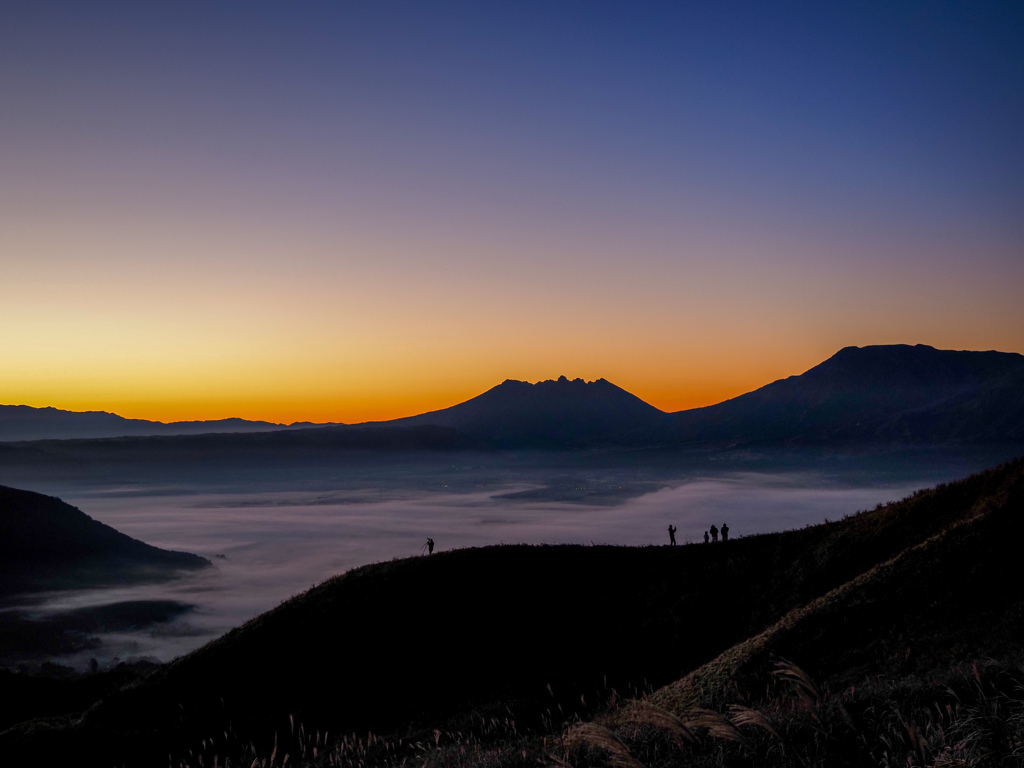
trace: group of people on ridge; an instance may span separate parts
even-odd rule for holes
[[[714,524],[709,528],[710,536],[707,530],[704,534],[704,542],[709,544],[709,541],[718,542],[719,538],[719,530]],[[668,525],[668,531],[670,538],[670,545],[675,547],[676,543],[675,536],[677,529],[673,524]],[[722,542],[728,541],[728,535],[729,529],[727,524],[723,523],[720,533]],[[432,538],[428,538],[423,548],[427,550],[427,554],[433,554],[434,542]]]
[[[704,533],[704,542],[709,544],[709,537],[711,542],[718,542],[719,538],[719,530],[716,526],[712,524],[709,530]],[[727,524],[723,523],[720,533],[721,533],[721,539],[723,543],[728,541],[728,537],[729,529]]]
[[[704,543],[714,542],[718,542],[719,538],[719,533],[721,533],[721,540],[723,543],[728,541],[729,527],[724,522],[720,531],[715,525],[711,525],[709,531],[704,531]],[[675,547],[676,543],[675,535],[677,530],[675,526],[671,524],[667,527],[670,539],[670,545]]]

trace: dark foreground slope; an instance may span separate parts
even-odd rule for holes
[[[59,588],[79,588],[99,584],[166,577],[179,570],[209,566],[208,560],[193,554],[163,550],[132,538],[91,518],[80,510],[56,498],[32,492],[0,486],[0,598],[17,593]]]
[[[920,495],[912,501],[930,506],[953,493],[974,501],[937,533],[799,608],[675,682],[655,692],[648,704],[631,704],[601,718],[609,730],[589,725],[570,732],[568,751],[578,765],[607,763],[607,747],[642,763],[656,761],[662,766],[791,765],[1020,765],[1024,760],[1024,585],[1024,465],[1019,461],[1001,470]],[[976,496],[979,480],[988,485]]]
[[[622,692],[667,683],[699,668],[818,600],[845,593],[853,606],[878,600],[863,582],[908,557],[919,564],[899,578],[924,584],[912,597],[932,633],[949,608],[959,610],[976,590],[992,590],[1016,575],[1024,462],[1018,462],[837,522],[785,533],[744,538],[724,545],[636,548],[598,547],[500,547],[460,551],[363,567],[323,584],[98,703],[81,718],[22,724],[0,735],[0,755],[51,760],[72,755],[79,764],[167,764],[167,754],[229,757],[270,753],[276,735],[283,753],[293,735],[292,717],[309,732],[392,734],[391,739],[421,739],[433,729],[471,721],[471,713],[515,719],[519,733],[557,733],[565,719],[588,715],[612,686]],[[970,607],[970,632],[934,634],[935,663],[1005,651],[1002,641],[1016,630],[1021,579],[1015,580],[1005,598],[991,602],[983,595]],[[892,610],[832,613],[818,630],[792,635],[807,644],[827,629],[854,649],[875,641],[877,654],[903,653],[897,615]],[[935,540],[949,540],[949,558],[956,554],[957,531],[970,529],[979,514],[1003,522],[979,537],[959,561],[931,560]],[[871,656],[838,656],[836,664],[856,676],[870,674]],[[995,534],[1001,542],[997,549],[983,546]]]
[[[770,681],[774,658],[784,658],[798,664],[817,681],[838,690],[864,684],[865,676],[934,676],[960,661],[987,658],[1019,658],[1024,651],[1020,641],[1024,634],[1024,477],[1018,464],[1016,475],[973,504],[968,515],[819,598],[790,612],[763,632],[728,650],[714,661],[656,693],[655,701],[678,711],[689,705],[721,707],[726,704],[757,699]]]

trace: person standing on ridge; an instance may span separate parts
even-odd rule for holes
[[[704,542],[705,544],[709,543],[710,540],[708,531],[704,531]]]
[[[428,555],[432,554],[434,547],[434,541],[432,538],[428,538],[426,544],[426,545],[428,549]]]
[[[670,538],[670,545],[675,547],[676,543],[675,533],[677,529],[671,524],[668,527],[668,531]]]
[[[718,542],[718,529],[713,523],[709,530],[711,536],[712,542]]]
[[[728,535],[729,529],[726,523],[723,523],[721,530],[722,541],[724,544],[728,539]]]

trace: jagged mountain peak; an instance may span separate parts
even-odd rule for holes
[[[578,377],[570,380],[566,375],[562,375],[555,379],[540,380],[534,383],[527,381],[512,379],[507,379],[500,384],[499,387],[507,386],[514,387],[549,387],[553,385],[560,386],[570,386],[599,387],[611,384],[606,379],[600,378],[593,381],[587,381]]]
[[[495,446],[535,447],[573,447],[626,442],[662,423],[666,414],[623,389],[602,378],[591,382],[562,376],[556,380],[546,380],[533,383],[509,379],[478,396],[450,408],[400,420],[402,424],[429,424],[450,427]]]

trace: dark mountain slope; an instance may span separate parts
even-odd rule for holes
[[[387,424],[436,424],[450,427],[495,447],[567,448],[676,445],[713,447],[871,443],[1024,443],[1024,356],[1010,353],[939,350],[925,345],[848,347],[802,375],[790,377],[714,406],[667,415],[603,379],[588,383],[563,379],[533,384],[510,380],[471,400],[448,409],[392,422]]]
[[[210,565],[207,560],[192,554],[163,550],[141,542],[91,518],[79,510],[54,497],[0,486],[0,596],[46,588],[72,587],[79,588],[93,584],[166,577],[179,569],[194,569]]]
[[[653,695],[649,704],[634,704],[605,716],[604,722],[642,764],[653,760],[652,743],[669,747],[656,762],[665,768],[701,766],[1019,765],[1024,754],[1024,652],[1024,561],[1020,550],[1024,527],[1024,468],[1019,461],[971,507],[971,514],[817,599],[790,612],[774,624]],[[653,713],[662,728],[671,721],[657,712],[668,712],[693,726],[698,737],[672,747],[668,733],[651,727]],[[610,733],[588,726],[576,732],[585,739]]]
[[[545,381],[535,384],[509,380],[468,401],[450,408],[388,423],[406,426],[431,424],[449,427],[495,447],[566,448],[635,443],[646,433],[661,426],[667,415],[604,379],[588,382],[561,378],[556,381]]]
[[[691,444],[845,444],[859,442],[959,443],[1024,441],[1024,356],[1009,353],[938,350],[927,346],[895,345],[845,349],[804,374],[784,379],[718,405],[670,414],[671,428],[664,436],[667,441]]]
[[[1015,658],[1021,654],[1020,638],[1024,632],[1024,557],[1020,557],[1024,528],[1024,467],[1017,461],[1015,471],[977,500],[966,516],[830,592],[785,615],[780,621],[656,694],[655,702],[678,712],[689,706],[716,706],[757,697],[769,681],[773,658],[784,658],[796,662],[822,684],[838,690],[862,684],[871,676],[933,678],[957,663],[982,659]]]
[[[0,441],[23,441],[53,439],[79,439],[135,436],[257,432],[314,426],[310,424],[298,424],[286,425],[232,418],[206,421],[192,421],[167,423],[127,418],[103,411],[73,412],[50,407],[38,408],[22,405],[0,405]]]
[[[216,748],[222,756],[253,740],[271,740],[275,730],[287,733],[290,714],[311,729],[407,734],[439,726],[460,712],[512,706],[522,727],[544,727],[537,714],[560,705],[565,718],[585,709],[605,680],[625,691],[630,684],[666,683],[776,622],[779,618],[997,503],[1012,509],[1022,484],[1024,461],[1020,461],[841,521],[786,533],[749,537],[722,545],[634,548],[602,547],[501,547],[458,551],[364,567],[324,583],[96,705],[76,727],[46,730],[45,745],[31,737],[39,726],[14,729],[0,738],[0,751],[51,749],[77,756],[102,755],[107,762],[153,763],[173,749],[234,728],[229,740]],[[865,624],[858,632],[888,636],[887,626]]]

